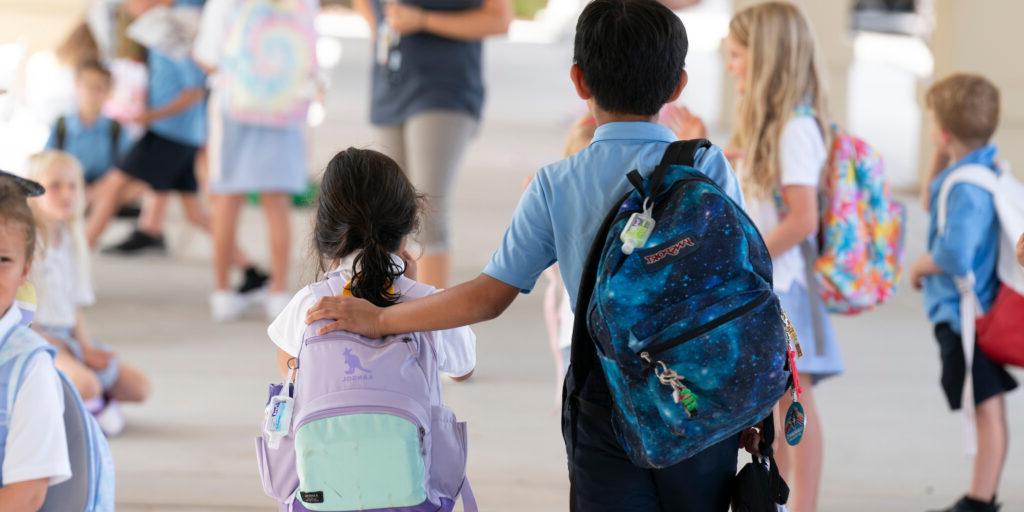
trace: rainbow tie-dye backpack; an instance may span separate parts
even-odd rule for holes
[[[316,93],[315,77],[317,72],[315,15],[317,2],[311,0],[239,0],[234,20],[225,45],[220,75],[223,104],[227,113],[236,121],[263,126],[288,127],[305,120],[309,105]]]
[[[906,221],[906,206],[892,198],[884,173],[884,164],[881,155],[864,141],[834,127],[834,138],[829,161],[822,180],[821,220],[818,241],[818,250],[813,267],[820,294],[830,312],[844,314],[854,314],[869,310],[885,302],[893,295],[900,276],[904,252],[904,236]]]

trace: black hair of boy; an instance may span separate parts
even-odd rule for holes
[[[584,81],[600,108],[610,113],[655,116],[678,86],[685,64],[688,42],[684,25],[676,14],[656,0],[595,0],[588,4],[578,19],[574,47],[574,62],[581,69]]]
[[[337,154],[328,164],[322,178],[313,232],[315,250],[320,259],[320,271],[327,271],[329,265],[354,254],[354,273],[348,285],[354,297],[365,299],[380,307],[390,306],[398,301],[399,297],[393,289],[394,281],[405,272],[404,265],[399,264],[391,257],[401,249],[403,240],[417,229],[422,199],[398,164],[392,159],[376,151],[350,148]]]

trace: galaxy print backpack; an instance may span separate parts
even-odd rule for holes
[[[711,180],[693,167],[695,150],[711,145],[707,140],[673,142],[660,163],[646,180],[635,170],[626,176],[634,187],[609,213],[595,239],[583,277],[577,312],[586,318],[576,324],[577,331],[586,330],[607,380],[613,403],[613,420],[623,448],[637,467],[669,467],[765,419],[789,386],[792,350],[782,310],[772,288],[772,262],[762,237],[744,211]],[[582,360],[574,353],[574,364]]]

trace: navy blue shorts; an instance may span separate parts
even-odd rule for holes
[[[935,336],[940,348],[941,366],[941,384],[949,406],[953,411],[961,409],[962,403],[963,386],[965,381],[965,360],[962,345],[962,337],[954,331],[949,323],[939,323],[934,328]],[[988,358],[976,345],[973,357],[972,381],[975,404],[979,404],[990,398],[1017,388],[1017,382],[1004,367]]]
[[[661,469],[639,468],[632,463],[618,441],[611,418],[611,411],[601,406],[580,400],[578,404],[575,447],[568,450],[570,455],[571,508],[572,512],[725,512],[729,511],[732,483],[737,471],[739,436],[731,437],[672,467]]]
[[[177,191],[187,193],[194,193],[199,191],[195,173],[195,162],[198,148],[170,140],[151,131],[147,131],[140,140],[136,142],[124,159],[120,167],[125,173],[148,184],[154,191]]]

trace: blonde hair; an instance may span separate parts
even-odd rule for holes
[[[744,9],[733,17],[729,26],[729,36],[749,50],[748,68],[745,80],[745,87],[736,112],[734,133],[731,145],[745,155],[744,170],[740,177],[744,191],[756,197],[768,197],[778,188],[780,181],[780,165],[779,148],[784,127],[799,106],[811,107],[827,147],[831,146],[828,124],[827,96],[823,80],[821,61],[812,29],[803,12],[796,6],[787,2],[768,2]]]
[[[71,154],[63,151],[55,150],[48,150],[32,156],[29,161],[27,173],[28,178],[36,181],[45,182],[45,177],[54,170],[61,169],[71,172],[76,184],[76,210],[73,218],[67,225],[71,238],[75,260],[78,284],[84,285],[91,280],[90,252],[85,232],[85,211],[86,205],[84,171],[80,162]],[[52,234],[48,231],[46,219],[41,219],[35,199],[30,202],[38,224],[43,232],[43,251],[48,250],[47,246]]]
[[[946,130],[963,143],[977,148],[989,142],[998,126],[1000,114],[1000,91],[994,84],[983,76],[958,72],[930,86],[925,98],[927,108],[934,111],[936,118],[942,129]]]

